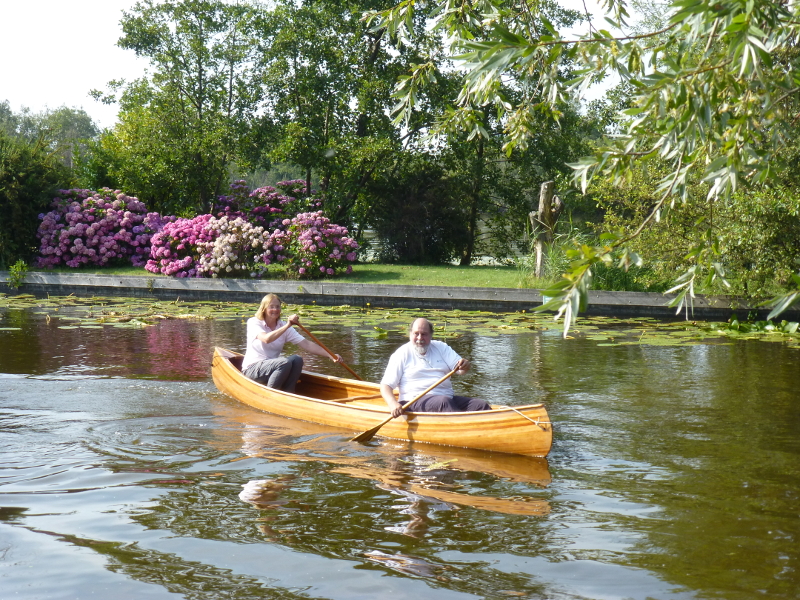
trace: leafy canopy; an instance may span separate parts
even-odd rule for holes
[[[699,171],[711,197],[726,197],[744,183],[770,182],[774,162],[797,117],[800,75],[796,42],[800,25],[800,6],[794,3],[759,0],[672,0],[661,28],[630,32],[626,0],[603,0],[609,29],[597,29],[589,23],[583,35],[571,35],[558,28],[547,14],[553,12],[554,2],[518,0],[482,0],[469,2],[441,1],[429,28],[441,31],[463,76],[457,109],[465,121],[473,108],[493,104],[505,125],[506,150],[526,146],[534,135],[535,114],[544,113],[559,118],[559,103],[612,73],[633,90],[622,131],[599,144],[593,153],[572,166],[584,191],[592,178],[602,176],[616,183],[625,181],[642,165],[655,160],[667,166],[665,174],[658,184],[659,199],[634,233],[621,239],[609,235],[604,246],[576,248],[573,267],[558,288],[547,293],[556,297],[547,307],[559,308],[569,326],[578,309],[586,304],[593,265],[600,263],[638,264],[639,257],[624,250],[626,243],[659,216],[663,207],[689,201],[689,175]],[[710,283],[725,273],[719,265],[717,240],[701,235],[690,255],[693,264],[677,283],[678,306],[693,295],[697,282]],[[411,37],[414,14],[421,1],[404,0],[392,8],[367,17],[374,27],[384,27],[401,40]],[[396,87],[398,118],[406,118],[416,105],[419,89],[430,82],[430,64],[417,65]],[[510,102],[501,85],[511,79],[522,93],[517,101]],[[797,292],[776,300],[777,311],[799,296]],[[572,78],[566,81],[560,76],[565,67],[573,69]]]

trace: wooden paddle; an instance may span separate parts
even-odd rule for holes
[[[352,438],[350,441],[361,442],[366,442],[371,440],[374,436],[383,426],[395,417],[390,416],[379,424],[371,429],[364,432]],[[456,372],[456,368],[445,375],[409,402],[403,406],[404,411],[425,395],[450,377]]]
[[[299,327],[318,345],[326,351],[331,357],[335,359],[335,354],[330,350],[317,338],[306,328],[298,322],[297,325]],[[342,361],[338,362],[345,368],[357,379],[363,381],[363,379],[356,373],[346,364]]]

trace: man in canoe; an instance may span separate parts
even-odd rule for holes
[[[281,301],[276,294],[268,294],[263,298],[255,316],[247,320],[247,346],[242,365],[242,371],[245,376],[268,387],[293,393],[303,367],[303,358],[298,355],[280,357],[285,342],[294,343],[304,350],[320,356],[329,357],[336,362],[341,362],[341,356],[336,354],[334,358],[325,350],[317,344],[304,338],[292,327],[299,324],[299,317],[295,314],[288,317],[287,321],[281,321]]]
[[[390,358],[384,375],[380,383],[381,395],[391,410],[393,418],[403,413],[403,405],[410,401],[453,369],[459,375],[466,373],[471,366],[469,361],[461,357],[445,343],[432,339],[433,326],[426,318],[419,318],[414,321],[409,330],[409,342],[396,350]],[[415,412],[449,412],[491,410],[490,405],[483,400],[461,396],[455,396],[450,379],[447,379],[414,404],[411,410]],[[393,388],[399,388],[399,401],[394,397]]]

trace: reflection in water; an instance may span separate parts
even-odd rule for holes
[[[330,434],[330,428],[244,408],[236,407],[217,414],[242,423],[241,449],[245,456],[274,460],[303,460],[322,461],[334,465],[332,472],[374,481],[382,488],[410,500],[410,506],[401,512],[413,515],[411,523],[403,527],[404,532],[417,536],[426,529],[430,502],[443,502],[449,510],[455,505],[466,506],[507,514],[544,516],[551,511],[547,500],[532,497],[518,498],[497,498],[468,493],[458,481],[458,473],[477,471],[540,487],[548,486],[550,477],[546,459],[408,442],[392,441],[370,446],[370,452],[337,434]],[[246,483],[243,500],[255,504],[254,499],[272,499],[285,483],[277,480],[259,480]]]
[[[440,565],[433,565],[424,560],[400,554],[388,554],[376,550],[365,553],[365,556],[370,560],[396,571],[420,577],[431,577],[445,579],[438,574],[446,568]]]
[[[287,501],[281,499],[281,493],[295,477],[293,476],[287,476],[274,479],[266,479],[252,480],[242,485],[243,489],[239,494],[239,498],[243,501],[252,504],[255,508],[264,509],[277,508],[285,505]]]

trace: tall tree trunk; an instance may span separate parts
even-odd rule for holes
[[[477,235],[477,225],[479,204],[482,191],[484,164],[484,140],[481,136],[478,141],[478,145],[475,163],[474,176],[472,188],[471,199],[470,213],[468,225],[468,234],[467,247],[462,253],[460,264],[462,266],[467,266],[471,264],[475,248],[475,243]]]

